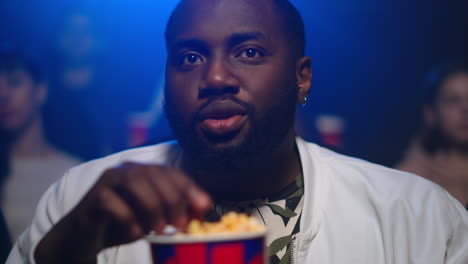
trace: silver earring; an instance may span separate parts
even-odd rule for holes
[[[304,96],[304,102],[301,104],[299,104],[303,107],[305,107],[307,103],[307,98],[308,97]]]

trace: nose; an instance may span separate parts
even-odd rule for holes
[[[228,62],[222,59],[216,59],[209,62],[206,69],[203,80],[199,88],[199,97],[202,98],[213,96],[218,96],[226,94],[234,94],[238,93],[239,89],[239,83],[237,78],[232,74],[232,70]]]

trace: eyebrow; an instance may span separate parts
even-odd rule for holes
[[[178,49],[186,48],[198,50],[206,50],[207,48],[207,44],[203,41],[199,39],[195,38],[190,38],[192,39],[184,39],[176,40],[173,45],[171,45],[173,48],[177,50]]]
[[[228,39],[228,43],[229,47],[233,47],[242,43],[246,41],[253,40],[265,40],[266,38],[265,34],[258,32],[245,32],[241,33],[235,33],[231,35]],[[175,41],[171,47],[175,49],[187,48],[191,49],[202,50],[208,50],[208,44],[204,41],[200,39],[196,38],[190,38],[188,39],[180,39]]]
[[[231,35],[228,40],[228,43],[230,47],[233,47],[247,41],[252,40],[264,40],[267,38],[266,37],[263,33],[259,32],[247,32],[243,33],[236,33]]]

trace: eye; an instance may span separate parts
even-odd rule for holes
[[[243,50],[238,56],[242,58],[247,58],[251,59],[263,57],[264,56],[263,52],[262,52],[257,49],[253,48],[250,48]]]
[[[196,54],[191,53],[185,55],[181,58],[180,65],[194,65],[202,63],[204,61],[202,57]]]

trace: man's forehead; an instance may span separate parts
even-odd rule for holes
[[[200,7],[203,9],[208,8],[212,8],[226,6],[231,8],[235,6],[254,7],[260,7],[267,8],[271,6],[275,5],[274,0],[181,0],[178,5],[179,7],[183,6],[187,6],[191,8]]]
[[[458,72],[460,73],[455,73],[448,77],[442,84],[440,88],[440,94],[445,94],[457,92],[468,92],[468,73],[464,72]]]
[[[253,28],[261,28],[265,30],[277,30],[278,21],[278,17],[271,0],[184,0],[178,6],[174,13],[168,28],[168,37],[175,37],[175,35],[194,33],[195,29],[201,31],[211,29],[218,29],[225,32],[242,31],[249,30]]]

